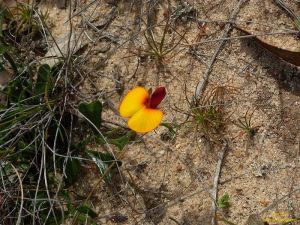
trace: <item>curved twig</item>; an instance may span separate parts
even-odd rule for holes
[[[18,215],[18,219],[17,220],[16,225],[20,225],[21,223],[22,212],[24,201],[24,196],[23,187],[22,180],[18,171],[14,166],[12,163],[11,165],[17,176],[20,184],[21,198],[21,202],[19,211]]]
[[[194,96],[195,99],[199,99],[205,90],[206,87],[213,67],[213,65],[215,62],[217,57],[221,51],[226,41],[226,39],[229,35],[229,34],[232,29],[232,23],[227,23],[225,27],[223,35],[222,34],[222,39],[216,49],[214,53],[208,66],[208,68],[205,73],[202,80],[199,81],[196,88]],[[230,16],[230,21],[233,21],[237,15],[242,4],[243,4],[248,0],[239,0],[238,4],[232,12]]]

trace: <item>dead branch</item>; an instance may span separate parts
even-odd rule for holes
[[[216,219],[217,205],[216,207],[218,188],[219,180],[221,172],[221,170],[224,158],[228,148],[228,143],[225,139],[224,142],[221,152],[220,151],[219,156],[217,164],[214,178],[213,183],[213,187],[211,191],[212,201],[212,218],[211,223],[212,225],[216,225]]]
[[[203,93],[206,87],[215,61],[217,57],[221,51],[226,41],[224,40],[222,40],[217,47],[214,54],[213,55],[209,64],[208,68],[205,73],[202,80],[198,82],[194,95],[195,99],[199,99]],[[237,15],[240,9],[240,7],[248,0],[239,0],[238,4],[232,12],[230,16],[230,21],[232,21],[233,22]],[[222,34],[222,39],[227,38],[232,29],[232,23],[227,23],[224,29],[223,36]]]

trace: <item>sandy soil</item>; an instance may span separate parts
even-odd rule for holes
[[[119,176],[112,186],[101,184],[94,196],[93,203],[99,215],[99,224],[137,224],[182,225],[211,224],[211,211],[212,199],[210,194],[219,153],[222,146],[220,139],[227,138],[229,148],[223,163],[218,190],[218,196],[229,193],[231,207],[226,211],[219,210],[218,215],[237,224],[244,224],[249,215],[258,213],[266,207],[299,187],[300,181],[299,169],[300,73],[298,68],[279,59],[265,50],[251,39],[236,39],[228,40],[214,64],[207,90],[220,86],[226,86],[230,91],[226,94],[224,113],[226,119],[222,133],[212,142],[194,122],[188,123],[177,132],[175,139],[164,141],[167,129],[162,127],[139,138],[137,142],[127,146]],[[82,94],[78,97],[83,100],[100,99],[109,99],[110,107],[105,108],[104,119],[126,124],[126,122],[111,110],[112,105],[117,109],[122,95],[137,85],[143,85],[148,88],[158,86],[165,86],[169,93],[160,108],[165,112],[164,122],[183,122],[187,116],[176,109],[189,113],[189,104],[185,97],[191,100],[198,82],[202,79],[224,29],[224,25],[238,1],[229,0],[185,1],[191,6],[188,15],[180,14],[167,35],[166,48],[171,48],[180,40],[180,44],[164,57],[161,63],[147,55],[149,48],[144,37],[149,9],[146,1],[102,1],[84,10],[75,17],[74,28],[82,43],[89,45],[85,53],[88,61],[82,66],[86,69],[88,76],[81,88]],[[249,0],[243,5],[235,22],[253,33],[268,33],[291,30],[296,30],[293,20],[271,0]],[[296,192],[263,214],[263,219],[275,212],[286,213],[295,217],[300,216],[300,193]],[[261,37],[265,41],[285,49],[300,51],[299,36],[282,34]],[[63,18],[68,18],[68,10],[52,9],[50,15],[54,37],[62,37],[68,26]],[[153,13],[157,15],[152,18],[154,34],[159,38],[163,30],[168,5],[163,1],[153,1],[158,2]],[[251,123],[258,130],[252,140],[234,123],[248,112],[253,112]],[[91,183],[78,184],[83,194],[88,192],[100,179],[94,174],[86,174]],[[291,0],[286,3],[299,15],[299,4]],[[170,1],[172,10],[179,9],[180,1]],[[244,34],[234,29],[230,37],[236,37]],[[78,4],[75,13],[86,5]],[[194,50],[199,54],[198,59],[190,51]],[[199,22],[188,17],[196,16]]]

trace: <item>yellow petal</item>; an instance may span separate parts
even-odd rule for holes
[[[129,128],[137,132],[144,133],[148,132],[158,127],[162,119],[163,115],[163,114],[160,110],[156,109],[153,109],[144,107],[137,112],[129,119],[128,124]]]
[[[141,87],[137,87],[133,89],[124,97],[124,98],[121,103],[119,109],[120,115],[123,117],[129,118],[130,117],[139,110],[144,107],[149,97],[148,91],[145,88]]]

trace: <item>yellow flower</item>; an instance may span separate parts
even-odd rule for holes
[[[159,87],[152,93],[151,88],[148,92],[144,87],[136,87],[130,91],[124,98],[121,103],[119,109],[120,114],[122,117],[129,118],[128,123],[128,127],[133,130],[137,132],[144,133],[148,132],[158,127],[162,119],[163,115],[162,111],[156,108],[164,98],[166,94],[166,91],[164,87]]]

